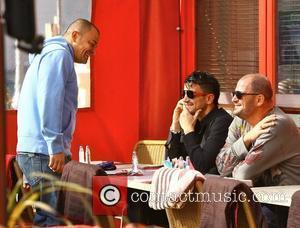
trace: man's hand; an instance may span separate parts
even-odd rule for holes
[[[199,115],[201,111],[201,109],[197,110],[195,114],[193,115],[189,112],[185,105],[183,105],[183,110],[181,114],[180,115],[179,121],[180,125],[182,128],[184,132],[184,134],[187,134],[195,130],[194,129],[194,128]]]
[[[244,135],[243,140],[245,144],[245,146],[249,149],[250,146],[261,134],[268,133],[271,127],[275,125],[276,125],[276,115],[274,114],[271,115],[266,117],[259,122],[248,132]]]
[[[62,173],[63,168],[64,166],[65,160],[65,156],[63,152],[58,153],[53,155],[50,155],[49,162],[48,167],[49,165],[49,168],[55,172]]]
[[[30,186],[27,179],[25,175],[23,173],[23,189],[24,187],[25,191],[29,191],[30,190]]]
[[[174,131],[178,132],[180,131],[180,127],[179,118],[181,113],[183,109],[183,99],[182,99],[178,101],[176,106],[173,112],[172,123],[170,129],[172,129]]]

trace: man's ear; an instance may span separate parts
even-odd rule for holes
[[[257,106],[262,106],[264,104],[265,100],[265,98],[263,94],[259,94],[259,96],[258,94],[256,100],[257,98]]]
[[[72,31],[71,36],[72,42],[76,42],[78,38],[79,34],[79,32],[77,31]]]
[[[208,94],[206,98],[207,104],[212,104],[214,101],[214,94]]]

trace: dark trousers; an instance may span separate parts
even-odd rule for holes
[[[167,216],[165,210],[154,210],[148,206],[147,196],[149,199],[149,192],[133,189],[128,188],[128,217],[129,221],[135,223],[139,223],[147,225],[155,225],[163,227],[169,227]]]

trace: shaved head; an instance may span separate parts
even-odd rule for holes
[[[253,74],[248,74],[242,77],[241,80],[243,80],[248,81],[251,87],[251,91],[254,93],[256,93],[263,94],[266,100],[271,100],[273,95],[273,93],[270,81],[267,78],[267,77],[261,74],[257,73]]]
[[[98,33],[98,34],[100,33],[97,27],[87,20],[85,19],[80,18],[78,19],[77,19],[70,24],[66,30],[64,35],[66,35],[72,33],[74,31],[83,32],[90,31],[93,27]]]

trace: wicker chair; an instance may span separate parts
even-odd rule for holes
[[[197,227],[201,227],[201,203],[200,201],[196,202],[187,202],[185,206],[181,209],[166,209],[168,219],[170,228],[184,228]],[[249,202],[250,200],[246,194],[242,195],[242,197],[247,197],[241,199],[242,210],[238,210],[238,215],[232,215],[240,218],[234,220],[238,221],[237,227],[257,228],[252,210]],[[203,181],[196,181],[195,184],[194,192],[199,193],[203,192]]]
[[[166,213],[168,218],[170,228],[183,228],[200,227],[200,220],[201,206],[201,202],[187,202],[185,206],[181,209],[166,209]],[[199,193],[203,191],[203,185],[202,181],[196,181],[195,184],[194,192],[195,192]]]
[[[162,162],[165,158],[165,146],[164,146],[166,142],[165,140],[142,140],[137,142],[134,148],[134,152],[136,150],[140,165],[141,164],[158,164],[156,165],[162,164]]]

